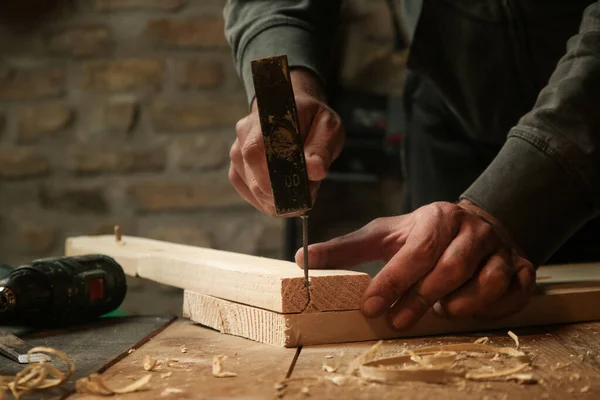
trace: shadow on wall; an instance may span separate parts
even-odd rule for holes
[[[0,25],[9,29],[23,33],[35,30],[49,21],[64,15],[70,10],[75,9],[75,0],[5,0],[0,2]]]

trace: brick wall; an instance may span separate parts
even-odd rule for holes
[[[36,23],[28,23],[26,11],[22,23],[3,25],[0,35],[0,260],[16,266],[38,257],[64,254],[64,239],[70,235],[110,233],[117,222],[129,234],[247,253],[278,257],[281,249],[281,221],[260,215],[244,203],[227,180],[229,146],[235,136],[234,124],[246,111],[245,96],[235,73],[223,32],[222,1],[162,0],[96,0],[58,3]],[[132,313],[146,310],[178,312],[179,291],[132,280],[126,309]]]
[[[228,152],[234,136],[234,123],[247,112],[243,90],[235,71],[223,33],[222,8],[225,0],[26,0],[0,5],[0,247],[0,262],[18,265],[36,258],[63,254],[66,236],[111,233],[114,225],[119,223],[126,234],[272,257],[281,257],[283,233],[281,220],[263,216],[242,201],[227,180]],[[130,290],[123,308],[130,313],[180,313],[181,291],[140,280],[130,280]],[[392,39],[375,19],[381,19],[383,0],[350,2],[357,12],[356,24],[367,24],[365,43],[389,48]],[[356,71],[344,75],[349,83],[362,69],[349,62]],[[368,25],[377,28],[373,38]]]

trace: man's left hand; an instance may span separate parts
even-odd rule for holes
[[[363,295],[361,310],[368,317],[377,317],[387,312],[390,325],[399,330],[409,329],[431,308],[442,317],[470,317],[501,318],[517,312],[527,304],[532,294],[535,283],[535,267],[500,238],[490,224],[468,209],[452,203],[440,202],[424,206],[409,214],[399,216],[376,219],[353,233],[324,242],[309,246],[309,263],[311,269],[340,268],[349,268],[366,262],[379,260],[386,263],[380,272],[375,276]],[[298,251],[295,259],[299,266],[303,265],[302,251]]]

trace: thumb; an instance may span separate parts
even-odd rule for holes
[[[344,269],[353,267],[365,262],[374,261],[384,261],[387,252],[384,247],[384,240],[387,235],[388,227],[376,220],[358,230],[343,236],[338,237],[325,242],[315,244],[308,246],[308,254],[309,268],[314,269]],[[304,257],[303,248],[300,248],[295,255],[295,260],[299,267],[303,267],[304,263]]]
[[[325,178],[332,162],[339,156],[344,142],[344,134],[340,119],[333,111],[323,110],[315,116],[304,145],[308,176],[311,181],[321,181]]]

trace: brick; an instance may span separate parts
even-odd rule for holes
[[[180,81],[180,87],[187,88],[210,89],[219,87],[222,84],[224,76],[223,70],[223,66],[220,62],[214,61],[203,61],[201,60],[194,59],[184,61],[182,65],[182,71]]]
[[[85,89],[94,92],[108,92],[121,91],[146,88],[159,88],[162,84],[164,73],[164,65],[161,61],[152,59],[141,59],[132,58],[106,61],[88,61],[83,66],[83,84]]]
[[[99,187],[85,188],[71,187],[63,188],[57,188],[53,186],[47,186],[41,188],[39,196],[40,203],[43,208],[74,213],[95,213],[102,214],[109,211],[109,205],[104,192],[103,188]]]
[[[174,227],[168,226],[162,226],[152,229],[143,236],[153,239],[166,241],[176,243],[202,247],[212,247],[213,244],[212,235],[204,229],[192,227],[186,227],[178,226]]]
[[[113,45],[113,41],[109,29],[104,26],[96,25],[91,25],[87,26],[79,26],[71,27],[50,33],[46,42],[46,46],[51,53],[79,57],[99,55],[105,55],[110,51]]]
[[[193,103],[195,104],[176,105],[160,103],[154,105],[152,111],[152,119],[155,130],[163,132],[173,132],[177,133],[186,132],[192,132],[200,129],[226,127],[233,128],[238,120],[248,113],[247,104],[222,101],[213,101],[206,104]]]
[[[12,149],[0,150],[0,179],[19,179],[44,175],[50,172],[51,168],[48,159],[40,152],[35,151],[31,149]]]
[[[73,115],[72,111],[67,105],[60,103],[53,103],[36,106],[25,106],[20,109],[18,113],[18,122],[17,141],[20,143],[32,143],[36,142],[44,137],[52,136],[58,132],[67,128],[71,122]]]
[[[176,11],[180,9],[189,2],[186,0],[96,0],[95,5],[98,10],[103,11],[119,11],[142,10]]]
[[[125,133],[131,132],[134,129],[137,119],[139,108],[138,104],[134,101],[128,100],[115,100],[106,105],[105,110],[105,118],[106,128],[112,132]]]
[[[216,179],[198,179],[192,182],[146,182],[134,184],[130,189],[129,194],[133,204],[138,210],[145,211],[188,210],[207,208],[214,208],[246,204],[244,200],[238,194],[227,179],[220,178]]]
[[[17,244],[22,251],[29,253],[40,254],[44,254],[50,251],[56,242],[57,231],[54,228],[42,226],[36,223],[30,222],[26,222],[16,228],[16,238]]]
[[[65,87],[65,77],[64,72],[61,68],[55,67],[39,67],[29,68],[10,67],[6,68],[0,68],[0,100],[26,100],[46,98],[59,96],[64,93]]]
[[[151,148],[125,148],[120,149],[90,148],[78,149],[73,152],[71,158],[71,169],[75,172],[82,175],[95,174],[118,173],[149,172],[156,172],[161,171],[165,168],[166,160],[166,150],[162,147],[153,147]]]
[[[226,47],[228,44],[224,35],[224,22],[222,16],[215,16],[213,17],[201,17],[185,19],[158,19],[149,22],[146,29],[146,34],[152,42],[158,45],[176,47],[194,48],[201,47]]]
[[[221,167],[227,164],[229,160],[230,140],[222,135],[212,134],[204,134],[202,135],[195,135],[191,137],[180,138],[172,143],[173,157],[176,161],[178,167],[182,170],[201,170],[217,168]]]

